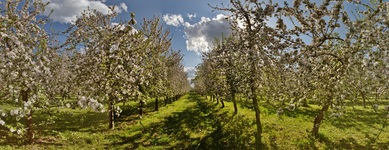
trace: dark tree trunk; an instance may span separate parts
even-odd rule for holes
[[[113,101],[112,97],[110,98],[109,111],[109,129],[114,129],[115,127],[115,120],[114,116],[115,118],[114,106],[112,101]]]
[[[363,102],[363,107],[366,108],[366,97],[365,92],[361,92],[361,94]]]
[[[156,98],[155,103],[155,111],[158,111],[158,98]]]
[[[234,114],[237,114],[238,111],[237,104],[235,96],[236,94],[236,90],[234,85],[233,78],[231,72],[230,72],[228,73],[227,74],[227,81],[226,81],[229,86],[230,96],[232,103],[233,101],[234,110]]]
[[[255,112],[256,120],[257,132],[255,136],[255,138],[257,149],[262,149],[262,144],[263,146],[262,142],[261,137],[262,139],[262,129],[260,116],[260,112],[258,104],[257,95],[255,94],[253,94],[253,103]]]
[[[324,117],[324,114],[328,109],[330,105],[330,98],[324,105],[322,108],[316,116],[314,120],[314,125],[312,130],[311,135],[315,137],[318,137],[318,134],[321,123]]]
[[[27,119],[27,133],[28,143],[34,143],[34,136],[33,121],[33,111],[31,110],[32,111],[28,114]]]
[[[376,89],[375,96],[375,101],[377,102],[379,96],[378,89]]]
[[[231,99],[233,103],[234,110],[234,114],[237,114],[238,112],[237,103],[236,98],[236,94],[235,90],[232,90],[231,93]]]
[[[250,87],[252,95],[253,105],[254,107],[256,120],[257,132],[255,135],[255,141],[256,149],[263,149],[262,136],[262,128],[260,116],[260,110],[258,105],[257,94],[257,88],[256,79],[257,81],[256,73],[257,75],[256,61],[254,60],[255,54],[254,52],[250,51],[251,55],[252,56],[250,62],[251,60],[250,71],[251,69],[250,81],[251,83]]]
[[[31,110],[29,114],[27,116],[26,121],[27,119],[26,123],[27,129],[26,136],[28,143],[34,143],[34,137],[33,120],[33,111]],[[29,97],[30,89],[26,89],[28,90],[22,90],[20,94],[21,94],[21,99],[25,102],[27,102]]]
[[[143,106],[144,108],[143,103],[141,99],[139,102],[139,115],[142,116],[143,114]]]
[[[224,102],[223,100],[220,100],[222,105],[221,109],[222,108],[224,108],[225,107]]]

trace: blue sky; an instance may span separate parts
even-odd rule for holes
[[[215,11],[207,5],[209,4],[213,6],[220,5],[221,3],[228,4],[230,0],[42,0],[51,3],[46,7],[47,11],[54,10],[54,11],[50,18],[52,19],[50,26],[58,31],[62,31],[66,29],[76,17],[80,15],[83,9],[86,9],[88,6],[103,12],[108,12],[108,6],[115,6],[115,10],[118,14],[117,21],[130,19],[130,12],[135,12],[137,22],[142,23],[143,18],[149,19],[153,19],[154,17],[161,18],[161,23],[164,27],[166,29],[170,30],[172,41],[172,50],[180,50],[184,57],[183,61],[185,68],[191,78],[194,77],[194,67],[201,62],[201,51],[207,51],[209,47],[212,47],[212,41],[214,38],[221,37],[222,34],[228,34],[228,24],[224,17],[227,12],[219,11]]]
[[[116,21],[125,20],[130,20],[130,12],[135,12],[138,23],[142,22],[143,18],[152,19],[155,17],[161,18],[161,23],[164,27],[166,29],[170,30],[172,41],[172,50],[180,50],[184,57],[183,64],[184,62],[185,69],[188,73],[189,79],[194,77],[195,67],[197,65],[201,62],[201,52],[209,50],[212,45],[213,39],[229,34],[228,23],[225,19],[227,12],[214,10],[207,4],[214,6],[224,4],[228,4],[230,0],[42,0],[50,3],[46,8],[47,10],[46,15],[51,9],[55,10],[51,16],[52,21],[50,25],[58,31],[62,31],[66,29],[76,17],[80,15],[82,11],[88,7],[107,13],[109,10],[108,6],[115,6],[115,11],[119,14]],[[347,4],[345,9],[353,9],[352,4]],[[314,0],[321,4],[321,0]]]

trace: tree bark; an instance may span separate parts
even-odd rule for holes
[[[251,40],[250,41],[250,46],[249,48],[251,49],[249,53],[250,53],[250,63],[251,61],[250,67],[250,71],[251,69],[250,75],[251,89],[252,97],[255,113],[256,120],[257,132],[255,135],[255,141],[256,149],[263,149],[262,136],[262,128],[260,116],[260,110],[258,105],[257,94],[257,86],[256,82],[257,78],[257,70],[256,66],[257,64],[255,60],[256,58],[256,54],[252,49],[254,46]],[[251,30],[251,27],[250,28]]]
[[[361,94],[363,102],[363,107],[366,108],[366,97],[365,92],[361,92]]]
[[[142,116],[143,114],[143,104],[142,100],[139,100],[139,115]]]
[[[158,111],[158,98],[156,98],[155,103],[155,111]]]
[[[317,115],[316,116],[314,120],[314,125],[312,129],[311,135],[315,137],[318,137],[318,134],[321,123],[324,117],[324,114],[328,109],[330,105],[330,98],[324,105]]]
[[[234,110],[234,114],[237,114],[238,112],[237,103],[236,98],[235,94],[236,96],[236,94],[235,90],[232,90],[231,93],[231,99],[233,103]],[[233,86],[234,85],[229,85],[232,86]],[[232,88],[234,87],[230,87]]]
[[[262,129],[260,117],[260,112],[257,99],[256,96],[258,95],[254,94],[253,95],[253,102],[255,113],[256,120],[257,132],[255,136],[255,140],[257,148],[258,149],[262,149],[262,140],[261,142],[262,134]]]
[[[115,118],[114,110],[114,106],[112,100],[113,100],[111,96],[109,106],[109,129],[114,129],[115,127],[115,121],[114,116]]]
[[[221,109],[222,108],[224,108],[225,107],[224,102],[223,100],[220,100],[222,105]]]
[[[236,91],[234,85],[234,84],[231,73],[229,72],[227,75],[227,83],[229,86],[230,93],[231,99],[231,100],[233,103],[234,110],[234,114],[237,114],[238,110],[237,106],[236,97],[235,99]]]
[[[379,89],[376,89],[375,96],[375,100],[377,103],[379,95],[378,90]]]
[[[34,137],[33,120],[33,111],[31,107],[30,112],[27,116],[26,121],[27,119],[26,123],[27,129],[26,136],[28,143],[34,143]],[[20,94],[21,98],[24,102],[28,102],[29,95],[30,91],[30,89],[26,89],[28,90],[22,90]]]
[[[34,143],[34,136],[33,121],[33,111],[31,110],[27,117],[27,133],[28,143]]]
[[[255,135],[256,150],[257,149],[261,149],[263,148],[263,144],[261,139],[262,137],[262,128],[260,116],[260,110],[258,105],[257,94],[256,76],[257,71],[256,66],[256,64],[253,57],[251,57],[251,74],[250,79],[251,85],[251,89],[253,104],[254,107],[256,120],[257,132]],[[255,53],[251,52],[251,56],[254,56],[254,54]]]

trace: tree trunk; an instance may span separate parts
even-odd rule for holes
[[[257,83],[256,85],[257,76],[256,76],[258,72],[257,71],[255,57],[256,57],[254,52],[251,50],[250,53],[251,57],[250,58],[251,63],[250,68],[251,72],[250,73],[251,90],[253,103],[254,107],[256,120],[257,132],[255,135],[255,141],[256,149],[263,149],[262,136],[262,128],[260,116],[260,110],[258,105],[257,94]],[[252,46],[250,46],[250,48],[254,47]]]
[[[224,102],[223,100],[220,100],[222,105],[221,109],[222,108],[224,108],[225,107]]]
[[[26,124],[27,128],[26,136],[28,143],[34,143],[34,137],[33,120],[33,111],[31,107],[30,112],[27,116],[26,120],[27,120]],[[20,94],[21,94],[21,98],[24,102],[28,102],[29,95],[30,91],[30,89],[26,89],[28,90],[22,90]]]
[[[316,116],[314,121],[314,125],[312,130],[311,135],[315,137],[318,137],[319,128],[324,117],[324,114],[328,109],[330,105],[330,98],[324,105],[317,115]]]
[[[114,116],[115,118],[114,110],[114,106],[112,100],[114,99],[110,98],[109,111],[109,129],[114,129],[115,127],[115,121]]]
[[[377,103],[379,95],[378,90],[379,89],[376,89],[375,96],[375,100]]]
[[[234,84],[231,72],[229,70],[229,73],[227,73],[227,81],[226,81],[229,86],[230,93],[231,99],[232,103],[233,101],[234,110],[234,114],[237,114],[238,111],[237,106],[236,97],[235,99],[236,91],[234,85]]]
[[[366,97],[365,92],[361,92],[361,94],[363,101],[363,107],[366,108]]]
[[[34,136],[33,121],[33,111],[31,110],[27,117],[27,133],[28,143],[34,143]]]
[[[238,113],[237,102],[235,96],[235,90],[232,90],[231,93],[231,99],[233,103],[234,110],[234,114],[237,114]]]
[[[260,117],[260,112],[257,99],[256,96],[258,95],[254,94],[253,95],[253,102],[255,113],[256,120],[257,132],[255,136],[255,140],[257,148],[258,149],[262,149],[262,143],[261,139],[262,135],[262,129]]]
[[[156,98],[155,103],[155,111],[158,111],[158,98]]]
[[[143,114],[143,103],[141,99],[139,102],[139,115],[142,116]]]

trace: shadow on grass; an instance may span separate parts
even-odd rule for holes
[[[69,110],[65,111],[60,111],[53,113],[48,114],[45,112],[35,112],[33,119],[34,123],[35,141],[36,144],[47,145],[58,145],[56,137],[59,132],[87,132],[88,134],[105,131],[108,127],[107,117],[106,113],[88,112],[84,112]],[[16,145],[21,146],[26,144],[23,135],[17,135],[13,133],[8,132],[9,129],[2,127],[0,129],[0,133],[5,136],[5,140],[0,140],[0,146],[12,146]],[[25,119],[22,119],[20,123],[25,124]],[[48,121],[51,116],[52,121]],[[102,128],[106,124],[107,128]],[[16,122],[10,122],[11,124]]]
[[[127,102],[123,107],[123,105],[119,107],[123,110],[122,111],[120,115],[117,119],[117,121],[122,122],[131,122],[139,119],[139,103],[137,102]],[[144,105],[143,110],[143,115],[146,115],[151,112],[155,112],[156,111],[155,108],[156,103],[155,99],[151,99]],[[160,109],[164,107],[169,107],[169,104],[173,103],[168,100],[166,104],[164,99],[160,99],[158,102],[158,108]]]
[[[243,119],[243,116],[238,116],[230,114],[214,104],[204,101],[199,95],[191,93],[188,98],[190,101],[195,103],[196,105],[188,108],[181,112],[176,112],[165,118],[162,122],[153,123],[136,131],[130,131],[139,133],[131,136],[120,136],[122,142],[115,143],[115,146],[124,145],[129,149],[135,149],[141,147],[150,148],[153,146],[160,146],[166,149],[250,149],[252,145],[250,137],[252,137],[252,132],[248,131],[252,125],[248,120]]]
[[[367,145],[362,145],[358,144],[356,140],[355,139],[351,137],[343,138],[338,141],[333,141],[329,139],[322,134],[319,134],[319,138],[318,138],[320,142],[324,143],[327,147],[327,149],[335,149],[339,148],[348,149],[365,149],[370,148],[365,146]]]

